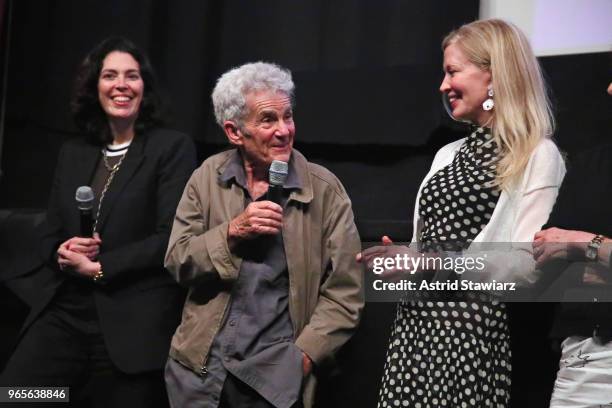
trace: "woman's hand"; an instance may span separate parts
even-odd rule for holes
[[[96,259],[99,254],[100,246],[102,242],[98,233],[94,233],[94,236],[91,238],[79,237],[75,237],[71,238],[60,245],[62,249],[79,253],[86,256],[88,258],[93,261]]]
[[[552,259],[564,259],[572,261],[583,260],[588,244],[597,234],[581,231],[567,230],[554,227],[537,232],[534,237],[533,248],[533,254],[537,267],[540,267],[548,261]]]
[[[407,246],[394,245],[392,240],[387,236],[383,236],[381,240],[383,246],[376,246],[368,248],[356,255],[356,261],[365,264],[368,270],[372,271],[385,280],[393,281],[397,281],[410,275],[422,272],[421,263],[411,262],[412,258],[422,258],[422,254]],[[385,262],[388,258],[391,260]]]
[[[97,275],[101,268],[100,262],[94,262],[85,255],[78,252],[66,249],[61,246],[59,247],[57,252],[58,256],[58,263],[61,270],[67,270],[78,274],[88,278],[92,278]]]

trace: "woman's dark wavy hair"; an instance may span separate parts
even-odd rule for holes
[[[98,81],[105,57],[111,52],[118,51],[130,54],[140,64],[140,73],[144,83],[144,91],[138,116],[135,123],[135,133],[141,133],[153,127],[163,125],[163,120],[161,116],[161,102],[158,92],[158,87],[152,67],[146,55],[130,41],[122,37],[112,37],[104,40],[91,50],[82,63],[79,69],[75,84],[71,102],[72,113],[75,123],[88,141],[98,144],[112,142],[112,136],[107,117],[100,104],[98,97]]]

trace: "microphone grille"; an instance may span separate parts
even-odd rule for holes
[[[87,210],[92,208],[94,199],[94,193],[91,187],[87,186],[81,186],[76,189],[75,197],[79,209]]]
[[[287,178],[288,174],[288,163],[278,160],[274,160],[271,164],[269,171],[269,184],[279,186],[283,186]]]

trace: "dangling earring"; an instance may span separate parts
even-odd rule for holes
[[[487,94],[488,94],[489,98],[485,100],[482,104],[482,106],[483,110],[488,111],[492,110],[495,104],[493,99],[494,93],[494,92],[491,86],[489,86]]]

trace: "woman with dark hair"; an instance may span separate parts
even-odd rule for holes
[[[122,38],[111,38],[102,42],[90,52],[81,66],[73,99],[73,115],[84,138],[67,142],[61,149],[53,184],[42,241],[42,254],[47,265],[37,272],[40,280],[45,282],[27,320],[18,346],[3,372],[0,383],[7,386],[70,386],[70,399],[80,406],[137,407],[167,406],[162,370],[167,358],[171,336],[179,322],[184,293],[163,268],[163,260],[175,209],[185,184],[195,166],[195,151],[192,141],[184,134],[160,128],[159,103],[153,72],[147,58],[130,42]],[[74,192],[81,186],[90,186],[94,194],[92,231],[83,234]]]
[[[154,127],[162,126],[163,122],[160,110],[160,98],[158,92],[156,79],[151,65],[147,57],[132,42],[120,37],[113,37],[102,42],[91,51],[82,63],[75,85],[74,94],[72,100],[72,111],[76,125],[82,130],[85,137],[92,138],[94,143],[101,141],[105,143],[112,142],[114,137],[109,126],[113,126],[108,119],[107,112],[99,97],[100,76],[106,56],[113,52],[124,54],[129,54],[138,65],[140,78],[146,86],[147,92],[142,94],[138,113],[133,124],[136,131],[142,132]]]

